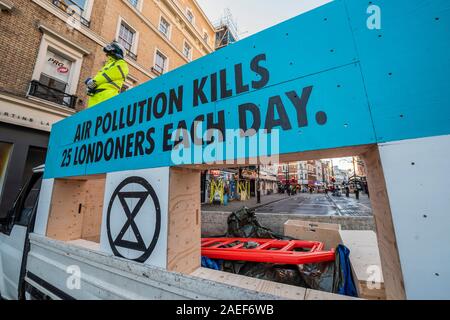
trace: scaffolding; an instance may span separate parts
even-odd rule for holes
[[[237,41],[238,41],[238,30],[237,25],[233,18],[231,11],[227,8],[224,12],[224,14],[214,25],[216,32],[216,50],[220,49],[229,45]]]

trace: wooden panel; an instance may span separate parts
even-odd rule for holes
[[[93,180],[86,181],[84,189],[85,193],[85,200],[83,204],[83,216],[82,235],[82,239],[98,243],[100,242],[101,225],[102,221],[103,204],[105,187],[105,179],[97,179]]]
[[[100,251],[100,244],[96,242],[89,241],[82,239],[78,239],[78,240],[67,241],[68,244],[77,246],[94,251]]]
[[[288,220],[284,225],[284,235],[300,240],[319,241],[324,243],[327,250],[336,248],[341,242],[341,239],[339,233],[340,226],[336,224],[320,223],[306,221],[300,220]]]
[[[377,235],[372,231],[340,231],[340,236],[344,245],[350,250],[350,259],[355,280],[357,283],[359,296],[365,299],[385,299],[386,296],[384,284],[383,275],[381,272],[379,281],[375,281],[368,283],[370,273],[376,271],[369,269],[374,267],[381,271],[382,271],[381,261],[378,248]],[[373,285],[373,288],[369,288]]]
[[[240,275],[213,270],[204,268],[200,268],[191,274],[193,276],[209,280],[216,282],[223,283],[246,289],[278,296],[285,299],[298,300],[355,300],[355,298],[314,290],[308,289],[301,287],[278,283],[270,281],[253,278]]]
[[[304,300],[306,292],[305,288],[282,284],[269,281],[223,272],[204,268],[200,268],[191,274],[193,276],[217,282],[231,285],[242,288],[256,291],[262,293],[272,294],[287,299]]]
[[[89,180],[63,179],[56,179],[51,200],[50,211],[47,227],[47,236],[53,239],[64,241],[83,239],[99,243],[101,226],[104,193],[105,179],[96,179]]]
[[[168,270],[182,273],[189,274],[200,267],[201,263],[201,229],[200,206],[200,171],[196,171],[185,169],[171,168],[170,173],[169,197],[168,212],[169,216],[168,233],[167,262],[167,266]]]
[[[399,256],[395,232],[392,217],[389,200],[387,192],[383,169],[381,163],[378,147],[375,146],[362,156],[367,169],[368,175],[368,184],[371,197],[371,203],[376,226],[378,244],[384,279],[387,299],[406,299],[403,277]]]
[[[362,300],[356,298],[342,295],[334,294],[317,290],[307,289],[306,292],[305,296],[305,300]]]
[[[82,232],[82,222],[83,218],[81,213],[79,210],[84,198],[84,187],[85,181],[70,180],[64,180],[56,179],[54,185],[52,198],[50,208],[50,212],[47,227],[47,236],[53,239],[65,241],[80,239]]]

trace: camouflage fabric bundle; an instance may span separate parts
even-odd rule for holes
[[[256,218],[255,211],[246,207],[244,207],[237,211],[232,213],[228,218],[228,228],[227,232],[226,237],[235,238],[251,238],[274,239],[283,239],[284,237],[276,234],[269,229],[264,227],[260,225]]]

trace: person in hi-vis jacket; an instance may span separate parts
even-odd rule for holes
[[[126,79],[129,71],[128,66],[124,59],[125,50],[123,46],[115,41],[107,45],[104,49],[103,49],[108,58],[107,62],[94,78],[88,78],[85,82],[87,89],[87,93],[90,98],[88,104],[87,108],[90,108],[119,94]]]

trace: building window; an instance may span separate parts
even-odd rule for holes
[[[87,0],[67,0],[66,3],[70,5],[71,4],[75,5],[76,6],[82,10],[84,10],[86,8]]]
[[[194,24],[195,20],[194,14],[193,13],[191,9],[186,9],[186,16],[188,20],[191,24]]]
[[[156,73],[161,74],[163,74],[167,69],[167,57],[159,51],[157,49],[155,56],[155,63],[153,68]]]
[[[73,46],[66,43],[64,38],[57,37],[49,31],[44,30],[44,35],[42,39],[38,56],[29,89],[28,94],[30,98],[35,97],[67,107],[71,108],[75,108],[77,100],[76,94],[84,52],[74,48]]]
[[[74,20],[69,22],[76,24],[78,20],[80,22],[87,27],[91,26],[89,21],[92,9],[93,0],[52,0],[53,5],[68,13]]]
[[[136,31],[123,21],[120,23],[120,27],[117,39],[119,43],[123,45],[126,50],[128,55],[135,59],[136,57],[135,53],[136,39]]]
[[[161,17],[159,26],[159,30],[161,33],[165,35],[165,37],[169,39],[170,37],[170,24],[165,18]]]
[[[129,76],[122,86],[121,93],[128,91],[135,87],[137,85],[138,85],[137,81],[133,80],[131,76]]]
[[[184,43],[183,50],[183,54],[188,60],[192,60],[192,48],[190,44],[185,41]]]
[[[46,56],[46,62],[40,76],[40,82],[48,86],[56,89],[65,92],[68,85],[70,73],[72,68],[72,62],[59,54],[49,49]]]
[[[122,86],[121,91],[119,92],[123,93],[129,90],[130,88],[125,82]]]
[[[69,60],[57,53],[49,49],[46,54],[45,63],[39,76],[38,83],[32,83],[31,90],[34,96],[45,99],[45,100],[70,107],[74,107],[73,102],[71,97],[67,95],[71,70],[73,62]]]
[[[128,0],[132,6],[135,6],[133,7],[138,8],[139,0]]]
[[[204,32],[203,39],[207,44],[209,40],[209,34],[205,31]]]

